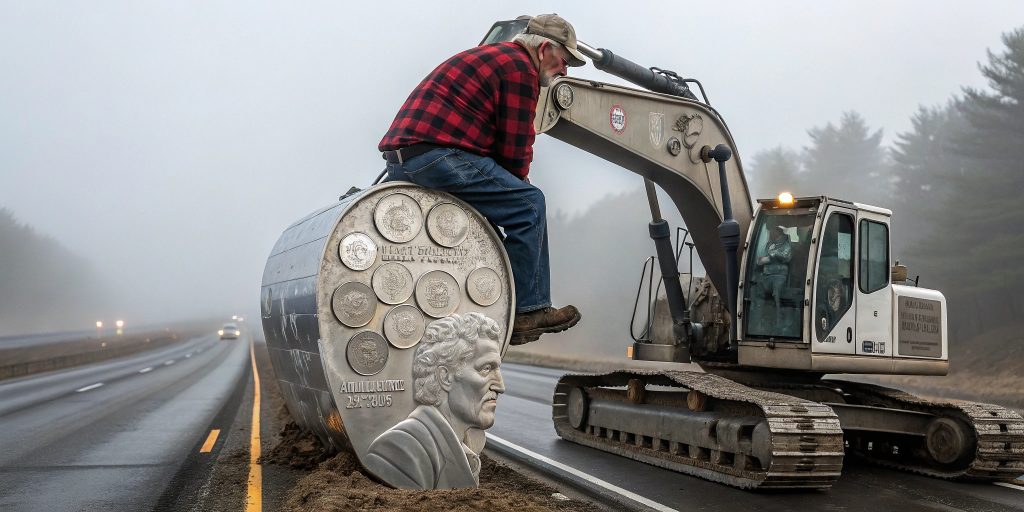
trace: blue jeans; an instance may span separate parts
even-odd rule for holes
[[[541,190],[516,177],[489,157],[483,157],[457,149],[435,149],[399,164],[387,163],[387,181],[408,181],[428,188],[445,191],[470,204],[492,223],[502,228],[505,234],[504,245],[511,264],[516,293],[516,314],[550,307],[550,276],[545,198]]]

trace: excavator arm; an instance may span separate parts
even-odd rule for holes
[[[726,125],[715,111],[703,103],[685,98],[575,78],[561,77],[542,93],[538,106],[535,127],[538,133],[544,133],[629,170],[655,183],[666,192],[680,213],[694,241],[696,249],[709,278],[718,290],[727,291],[726,256],[716,228],[724,218],[720,178],[716,162],[705,162],[701,157],[701,148],[724,144],[734,150],[734,157],[725,162],[726,178],[730,192],[733,218],[738,222],[741,233],[745,233],[753,217],[752,205],[740,158],[735,152],[735,143]],[[737,256],[742,259],[742,245]]]

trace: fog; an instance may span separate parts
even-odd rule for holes
[[[702,80],[711,102],[727,120],[742,156],[780,145],[799,148],[807,144],[807,129],[838,119],[844,111],[857,111],[889,141],[909,126],[917,107],[944,103],[963,86],[986,87],[976,65],[1000,45],[1000,35],[1024,21],[1024,3],[1017,1],[954,2],[950,1],[860,2],[631,2],[520,3],[514,8],[493,3],[465,2],[352,5],[339,2],[2,2],[0,16],[0,207],[87,260],[112,291],[111,312],[137,324],[239,313],[256,316],[262,270],[274,241],[291,222],[333,201],[351,186],[367,186],[384,166],[376,146],[411,89],[442,60],[477,43],[495,20],[555,11],[573,23],[580,39],[646,65],[665,68]],[[547,193],[550,211],[575,215],[606,195],[634,190],[641,185],[637,176],[541,135],[536,143],[531,178]],[[620,82],[588,66],[571,73],[603,81]],[[552,251],[565,250],[553,239]]]

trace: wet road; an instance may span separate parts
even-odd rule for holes
[[[972,484],[943,481],[875,467],[847,458],[841,477],[831,490],[806,492],[753,492],[740,490],[651,466],[562,440],[555,433],[551,418],[551,399],[554,386],[562,371],[506,363],[502,366],[507,392],[498,401],[496,424],[488,433],[638,494],[672,509],[710,511],[759,510],[758,512],[804,510],[821,510],[878,512],[884,510],[898,510],[902,512],[931,511],[996,511],[1024,510],[1024,485],[1007,487],[990,484]]]
[[[0,382],[0,511],[152,510],[188,455],[207,437],[211,422],[231,401],[238,401],[249,373],[248,335],[236,340],[219,340],[212,334],[140,354],[67,370]]]

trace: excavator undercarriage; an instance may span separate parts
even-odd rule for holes
[[[553,399],[553,418],[557,433],[567,440],[680,472],[745,489],[796,488],[828,489],[839,477],[845,453],[884,466],[940,478],[979,481],[1011,480],[1024,472],[1024,419],[1017,413],[996,405],[958,401],[931,401],[900,391],[871,384],[834,380],[748,385],[711,373],[680,371],[632,371],[593,375],[565,375],[557,384]]]

